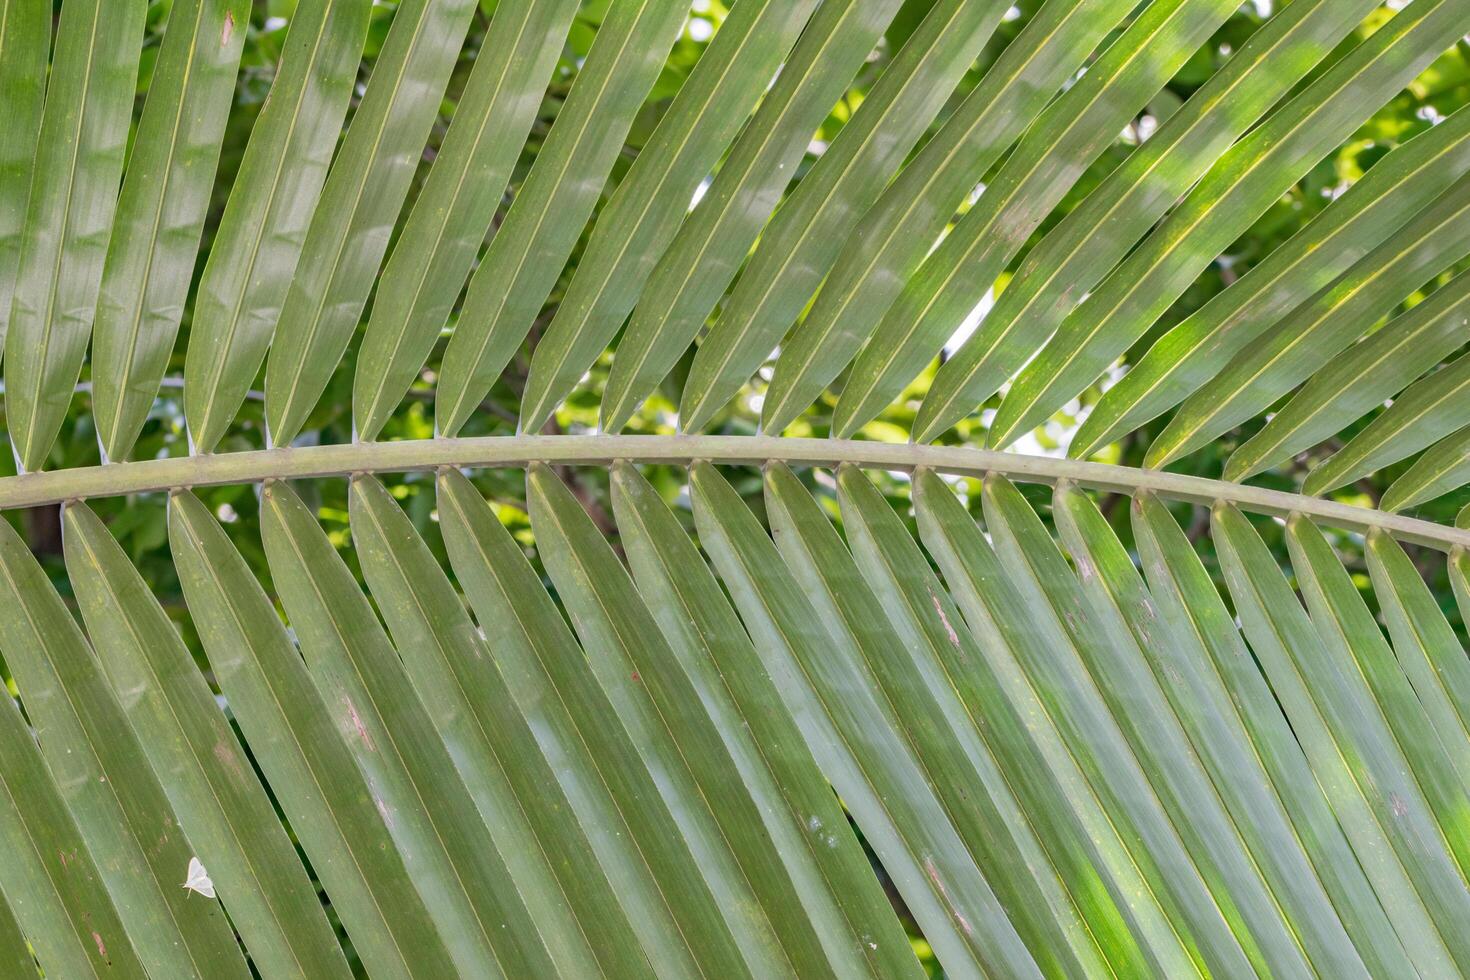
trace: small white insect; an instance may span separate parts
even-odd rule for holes
[[[182,887],[211,899],[216,897],[214,883],[207,873],[205,868],[196,856],[190,859],[187,872],[187,878]]]

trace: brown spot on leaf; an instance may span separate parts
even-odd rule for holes
[[[957,648],[961,645],[956,631],[951,624],[944,609],[939,597],[931,593],[931,600],[947,634],[948,639],[951,644]]]
[[[94,930],[91,934],[98,951],[99,955],[102,959],[107,960],[107,954],[105,942],[99,933]]]
[[[376,751],[375,743],[355,707],[350,697],[344,696],[344,701],[351,721],[359,737],[371,753]]]
[[[963,932],[968,936],[973,936],[973,928],[966,917],[956,908],[940,876],[931,856],[926,856],[923,865],[926,873]]]
[[[243,775],[237,755],[232,746],[222,739],[213,746],[213,753],[218,761],[231,771],[232,775],[238,778]]]
[[[232,38],[235,26],[233,12],[227,11],[225,17],[221,38],[221,47],[228,46]]]

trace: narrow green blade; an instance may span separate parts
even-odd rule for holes
[[[1387,511],[1398,511],[1438,497],[1470,482],[1470,424],[1434,444],[1401,476],[1385,492],[1380,502],[1381,508]]]
[[[335,149],[356,79],[373,5],[359,0],[308,4],[292,17],[280,65],[247,146],[198,288],[185,366],[184,406],[192,448],[199,453],[216,449],[259,372],[287,294]]]
[[[615,432],[690,345],[738,271],[765,222],[778,205],[818,127],[840,99],[901,4],[892,0],[836,0],[822,3],[728,159],[658,265],[618,347],[600,416],[606,428]],[[987,6],[995,0],[977,0]]]
[[[1407,802],[1396,808],[1388,796],[1370,789],[1375,783],[1359,744],[1358,731],[1337,713],[1331,689],[1341,687],[1344,675],[1298,601],[1266,545],[1238,509],[1222,504],[1212,510],[1212,533],[1232,598],[1250,645],[1309,762],[1312,771],[1404,947],[1421,976],[1458,976],[1465,934],[1455,922],[1457,898],[1443,905],[1442,894],[1459,877],[1440,842],[1433,842],[1438,855],[1418,849],[1398,817],[1411,815]],[[1406,776],[1399,772],[1392,780],[1401,783]]]
[[[1448,564],[1448,571],[1457,605],[1464,620],[1470,620],[1470,556],[1461,549],[1457,549],[1451,554]]]
[[[832,969],[842,975],[916,976],[917,962],[856,838],[846,830],[846,817],[816,763],[716,579],[673,514],[634,465],[619,462],[612,473],[613,504],[621,536],[639,590],[710,717],[714,720],[762,817],[761,821],[787,868]]]
[[[450,559],[483,628],[507,684],[548,759],[553,760],[559,781],[660,977],[740,976],[748,969],[679,835],[659,835],[671,819],[638,753],[588,669],[586,657],[523,551],[465,476],[448,469],[438,477],[438,501]]]
[[[5,401],[9,433],[19,470],[41,470],[69,407],[90,337],[127,145],[146,7],[144,0],[71,0],[62,6],[34,161],[5,338]],[[25,113],[25,87],[21,86],[19,108]],[[42,35],[28,36],[28,41],[45,45]]]
[[[1055,853],[1075,852],[1069,858],[1081,883],[1089,870],[1101,880],[1091,887],[1103,890],[1123,915],[1147,959],[1142,976],[1202,976],[1196,945],[1170,922],[1167,894],[1155,889],[1158,879],[1147,856],[1108,812],[1104,796],[1090,783],[1088,747],[1070,739],[1063,719],[1055,719],[1047,704],[1045,685],[1033,681],[1027,665],[1068,643],[1056,617],[1036,614],[1036,608],[1005,572],[986,538],[949,486],[933,472],[925,470],[915,474],[914,494],[920,534],[950,586],[973,635],[980,642],[984,664],[1002,686],[1017,715],[1028,720],[1029,734],[1064,799],[1044,811],[1041,798],[1031,807],[1034,814],[1048,813],[1060,824]],[[1123,956],[1127,947],[1099,928],[1098,935],[1119,976],[1138,975],[1138,969]],[[1037,793],[1044,784],[1033,775],[1016,780]],[[1076,821],[1069,834],[1063,815],[1070,812]]]
[[[183,592],[222,691],[301,846],[315,871],[363,964],[373,976],[435,978],[450,975],[455,969],[374,803],[373,794],[358,769],[277,614],[244,559],[199,499],[185,490],[170,497],[169,535]]]
[[[1282,316],[1326,286],[1470,169],[1470,112],[1460,111],[1390,152],[1308,224],[1239,279],[1159,339],[1121,381],[1106,392],[1075,435],[1069,454],[1082,458],[1165,412],[1201,387]]]
[[[1005,975],[1035,971],[1056,976],[1079,970],[1069,950],[1039,941],[1048,931],[1036,927],[1033,917],[1044,916],[1049,903],[1039,895],[1029,865],[1040,860],[1032,832],[998,777],[993,761],[972,735],[904,687],[904,641],[820,505],[787,467],[773,464],[766,472],[766,506],[778,546],[832,636],[851,648],[846,669],[872,691],[868,725],[883,736],[871,755],[895,768],[918,803],[929,809],[938,841],[953,840],[951,854],[937,853],[931,878],[970,944],[984,948],[979,961],[990,971]],[[1000,841],[986,834],[987,830],[1004,835]],[[946,707],[954,708],[952,693]]]
[[[1134,500],[1133,529],[1159,618],[1177,645],[1162,643],[1145,647],[1164,687],[1242,829],[1253,835],[1253,849],[1320,973],[1349,976],[1366,966],[1373,976],[1413,975],[1414,968],[1318,785],[1302,751],[1193,545],[1165,506],[1149,494]]]
[[[1470,762],[1470,661],[1426,583],[1402,547],[1387,534],[1377,529],[1368,534],[1366,556],[1374,590],[1389,630],[1397,660],[1455,768],[1461,784],[1470,785],[1470,774],[1465,763]]]
[[[1140,245],[1062,325],[1043,351],[1020,374],[992,425],[990,443],[995,446],[1009,445],[1094,381],[1154,323],[1199,274],[1296,181],[1412,79],[1463,31],[1463,19],[1452,1],[1434,0],[1402,11],[1226,152],[1153,234]],[[973,399],[936,403],[935,413],[925,413],[924,437],[932,437],[975,406]]]
[[[988,969],[1003,975],[1041,975],[1000,909],[897,728],[891,711],[880,702],[857,645],[825,591],[810,585],[810,565],[791,567],[728,483],[708,464],[697,464],[690,477],[699,532],[754,639],[756,650],[818,762],[892,880],[940,961],[951,971],[981,974]],[[978,931],[991,935],[1011,933],[1003,946],[983,946]]]
[[[805,318],[788,339],[816,352],[831,339],[852,353],[865,341],[929,254],[930,248],[967,197],[1001,155],[1033,121],[1115,25],[1129,13],[1128,5],[1106,0],[1049,0],[995,62],[946,124],[903,169],[850,233]],[[721,371],[721,387],[713,389],[704,409],[685,425],[693,429],[703,422],[741,387],[772,349],[753,340],[739,355],[746,358]],[[788,321],[771,328],[777,341],[789,326]]]
[[[688,11],[679,4],[656,0],[627,0],[611,5],[566,100],[514,202],[473,277],[455,330],[445,351],[436,396],[436,429],[443,436],[456,435],[521,345],[581,235],[642,102],[653,85]]]
[[[509,877],[502,858],[475,804],[366,597],[310,511],[289,487],[271,482],[262,492],[262,535],[272,574],[314,680],[364,776],[460,971],[479,976],[543,975],[554,970],[546,947]]]
[[[834,420],[845,433],[881,410],[934,356],[985,295],[1006,266],[1088,166],[1237,6],[1225,0],[1159,0],[1149,5],[1068,90],[1041,114],[977,201],[915,273],[873,331],[855,364],[841,403],[848,405]],[[858,351],[845,332],[828,339],[804,329],[795,334],[780,357],[763,410],[763,425],[776,433],[812,401]]]
[[[687,215],[691,199],[761,99],[816,4],[811,1],[747,0],[733,7],[607,206],[600,213],[582,258],[551,323],[533,353],[527,385],[521,401],[521,429],[536,432],[602,352],[632,310],[654,270]]]
[[[270,444],[289,445],[299,433],[327,385],[358,323],[433,123],[477,4],[474,0],[403,0],[396,8],[388,35],[318,201],[278,319],[266,370],[266,419]]]
[[[726,777],[737,764],[704,709],[696,689],[674,655],[613,551],[564,483],[547,467],[533,464],[527,476],[527,498],[538,550],[586,651],[586,663],[659,788],[669,813],[668,832],[681,836],[755,977],[792,971],[799,975],[828,967],[816,931],[778,854],[772,849],[750,792],[741,782]]]
[[[1395,419],[1391,424],[1374,419],[1369,428],[1378,427],[1372,437],[1360,432],[1350,444],[1363,441],[1339,462],[1335,459],[1316,467],[1304,486],[1304,492],[1321,492],[1376,470],[1394,459],[1384,458],[1363,470],[1362,455],[1383,447],[1386,435],[1399,459],[1427,445],[1459,425],[1436,425],[1423,416],[1437,417],[1436,408],[1456,402],[1470,375],[1470,361],[1451,371],[1440,372],[1396,398],[1405,387],[1463,345],[1463,331],[1470,308],[1470,273],[1463,273],[1421,303],[1374,332],[1344,354],[1313,370],[1310,379],[1258,434],[1232,453],[1224,472],[1225,479],[1240,481],[1312,447],[1393,397]]]
[[[1090,605],[1077,579],[1030,505],[1010,482],[992,475],[983,484],[984,513],[997,556],[1011,572],[1036,612],[1061,628],[1061,642],[1048,645],[1043,659],[1026,663],[1028,671],[1045,696],[1054,715],[1064,722],[1078,756],[1088,760],[1088,775],[1104,798],[1110,813],[1134,842],[1136,859],[1148,869],[1177,926],[1197,948],[1197,954],[1211,972],[1248,971],[1262,962],[1265,940],[1243,925],[1243,912],[1218,892],[1214,855],[1192,852],[1198,842],[1172,823],[1168,783],[1156,788],[1150,781],[1159,778],[1157,762],[1137,742],[1136,719],[1118,717],[1115,679],[1108,672],[1122,667],[1105,663],[1110,658],[1121,658],[1123,651],[1113,647],[1107,624]]]
[[[564,802],[534,787],[533,780],[555,785],[550,770],[525,731],[525,723],[507,718],[508,695],[491,658],[491,652],[433,555],[387,489],[371,476],[352,480],[349,501],[354,541],[365,578],[403,656],[405,670],[485,820],[515,884],[560,973],[571,975],[643,976],[652,973],[628,921],[595,864],[579,828],[564,821]],[[500,705],[483,715],[475,705]],[[501,741],[513,733],[518,739],[506,745]]]
[[[8,122],[0,136],[0,357],[10,313],[31,186],[47,78],[52,12],[45,4],[29,0],[0,0],[0,92],[4,92]]]
[[[811,134],[858,65],[853,56],[870,48],[897,6],[883,3],[826,5],[818,12],[771,94],[735,152],[736,169],[724,167],[657,272],[643,306],[636,312],[615,359],[601,418],[609,430],[618,430],[690,345],[760,235],[760,245],[725,308],[731,324],[715,329],[720,338],[683,389],[698,426],[732,394],[729,359],[739,357],[742,382],[758,365],[809,298],[849,232],[918,139],[983,46],[1001,15],[1003,6],[985,0],[967,4],[936,4],[865,96],[857,111],[784,203],[780,201]],[[777,215],[764,229],[760,226],[779,203]]]
[[[92,353],[93,411],[104,460],[126,460],[156,396],[173,348],[192,278],[248,27],[250,0],[230,0],[226,4],[188,0],[172,6],[121,193],[98,298]]]
[[[1470,764],[1464,741],[1444,743],[1437,734],[1425,710],[1349,574],[1320,530],[1308,520],[1298,516],[1287,523],[1287,541],[1298,585],[1324,646],[1338,658],[1342,682],[1323,692],[1352,707],[1354,734],[1381,794],[1387,794],[1392,812],[1407,836],[1412,835],[1424,865],[1434,871],[1434,886],[1442,891],[1446,922],[1470,923],[1470,895],[1464,891],[1463,879],[1470,871]],[[1459,866],[1460,893],[1453,892],[1453,878],[1439,867],[1446,853]]]
[[[1376,472],[1450,436],[1470,422],[1467,397],[1470,393],[1470,357],[1461,357],[1402,392],[1391,405],[1309,474],[1301,491],[1319,495]],[[1470,305],[1469,298],[1444,317],[1435,316],[1435,326],[1445,325],[1451,334],[1444,344],[1464,345],[1464,320]],[[1437,338],[1416,338],[1420,348],[1435,351]],[[1369,337],[1370,342],[1386,334],[1386,341],[1397,342],[1397,333],[1386,330]],[[1412,316],[1435,300],[1446,287],[1406,314]],[[1369,386],[1374,375],[1355,375],[1361,385]],[[1413,360],[1420,360],[1420,350],[1415,350]],[[1434,363],[1438,363],[1439,354],[1431,354]]]
[[[75,502],[63,510],[63,532],[68,572],[99,661],[173,807],[216,887],[255,965],[264,976],[346,977],[351,974],[313,888],[266,794],[175,627],[110,532],[87,505]]]
[[[1032,355],[1085,295],[1222,154],[1326,55],[1376,4],[1371,0],[1315,0],[1291,5],[1269,20],[1196,92],[1032,250],[984,318],[973,339],[957,354],[971,364],[966,397],[976,404],[986,399]],[[885,408],[938,349],[933,343],[908,358],[893,358],[886,352],[864,352],[838,405],[836,432],[848,436]],[[930,340],[944,341],[937,330]]]
[[[940,789],[954,812],[964,813],[955,798],[974,798],[971,786],[981,785],[990,797],[974,808],[983,828],[979,835],[968,818],[955,821],[970,841],[1001,852],[987,859],[989,877],[1040,965],[1049,973],[1097,976],[1114,972],[1144,976],[1149,968],[1120,913],[1106,894],[1096,894],[1096,871],[1079,878],[1072,868],[1058,867],[1048,855],[1071,850],[1065,835],[1074,831],[1068,803],[1055,792],[1023,723],[990,672],[975,669],[986,657],[906,527],[868,477],[852,466],[838,471],[838,491],[845,528],[855,557],[910,661],[891,664],[886,686],[897,704],[918,704],[918,709],[900,708],[907,717],[933,716],[935,730],[980,759],[969,778],[945,780]],[[926,750],[936,772],[943,755]],[[1034,792],[1033,783],[1053,792]]]
[[[2,915],[18,933],[24,929],[47,976],[144,978],[146,974],[103,883],[103,879],[45,763],[27,723],[6,692],[0,707],[0,747],[5,763],[0,772],[0,897],[8,906]],[[14,973],[8,944],[0,946],[0,967],[7,976],[35,975],[35,966],[23,937],[20,941],[25,969]]]
[[[1470,253],[1470,178],[1468,174],[1331,284],[1286,317],[1216,377],[1187,400],[1149,449],[1145,464],[1158,468],[1195,450],[1261,412],[1329,362],[1416,289]],[[1247,468],[1231,460],[1225,479],[1240,479]]]
[[[0,963],[9,974],[18,978],[28,978],[36,976],[38,972],[38,965],[6,899],[0,893]]]
[[[1060,484],[1054,496],[1052,512],[1090,604],[1112,642],[1096,649],[1105,657],[1093,660],[1093,670],[1137,752],[1151,769],[1151,775],[1196,861],[1208,868],[1212,887],[1224,907],[1235,906],[1234,911],[1255,938],[1269,973],[1320,974],[1366,978],[1368,974],[1320,889],[1296,893],[1293,878],[1311,870],[1300,858],[1287,867],[1271,860],[1276,837],[1262,832],[1252,808],[1235,806],[1236,798],[1218,790],[1217,773],[1237,773],[1251,753],[1243,731],[1202,733],[1189,712],[1178,712],[1168,692],[1174,688],[1173,674],[1156,666],[1165,658],[1191,661],[1196,668],[1207,663],[1207,656],[1177,620],[1165,619],[1129,555],[1092,499],[1072,485]],[[1299,947],[1292,923],[1300,933],[1310,932],[1311,948]],[[1288,831],[1284,841],[1295,843],[1288,827],[1278,822],[1276,829]],[[1215,739],[1222,735],[1235,741],[1222,744]]]
[[[171,977],[249,977],[249,971],[220,905],[181,888],[195,851],[179,824],[134,732],[102,674],[102,667],[45,573],[8,522],[0,521],[0,593],[7,608],[25,613],[0,618],[0,648],[40,740],[43,755],[90,852],[134,948],[148,973]]]
[[[818,289],[854,228],[888,183],[990,39],[1007,8],[1004,3],[946,0],[933,5],[855,113],[762,230],[759,245],[695,358],[680,406],[681,425],[686,431],[699,429],[748,380]]]
[[[380,278],[370,320],[359,349],[353,391],[353,416],[358,439],[374,440],[431,353],[488,230],[527,135],[577,9],[576,0],[539,0],[498,6],[434,163]]]

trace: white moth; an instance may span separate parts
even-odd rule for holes
[[[181,887],[200,894],[207,898],[216,898],[214,883],[197,857],[190,858],[187,873],[187,878]]]

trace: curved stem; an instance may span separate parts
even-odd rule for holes
[[[70,499],[161,491],[179,487],[248,483],[270,480],[340,476],[361,472],[407,472],[449,467],[509,467],[535,462],[570,465],[601,465],[617,460],[682,465],[698,459],[725,464],[762,464],[768,461],[827,466],[848,462],[867,468],[906,471],[924,467],[948,474],[978,476],[994,472],[1022,482],[1053,484],[1061,479],[1098,489],[1129,494],[1151,492],[1164,497],[1207,505],[1223,499],[1251,512],[1281,516],[1299,513],[1329,525],[1363,533],[1378,526],[1401,540],[1446,550],[1455,546],[1470,547],[1470,530],[1312,497],[1174,473],[970,448],[827,439],[719,436],[527,435],[510,437],[461,438],[331,445],[180,457],[40,472],[0,479],[0,509],[46,505]]]

